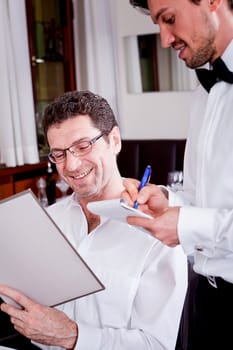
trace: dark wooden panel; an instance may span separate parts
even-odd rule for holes
[[[122,176],[127,177],[138,178],[139,174],[139,144],[137,140],[122,140],[122,148],[117,160],[119,169]]]
[[[176,166],[176,143],[172,140],[146,140],[140,142],[140,178],[141,178],[147,165],[151,165],[152,169],[152,173],[150,182],[157,184],[161,184],[166,185],[167,183],[167,175],[169,171],[174,171]]]
[[[183,170],[183,161],[185,144],[186,140],[166,139],[159,140],[157,139],[152,139],[148,140],[122,140],[122,149],[118,157],[118,165],[122,176],[127,177],[131,177],[139,179],[142,177],[145,168],[148,164],[152,166],[152,171],[151,182],[153,183],[166,185],[168,172],[176,170]]]

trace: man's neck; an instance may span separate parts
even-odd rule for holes
[[[97,215],[90,212],[87,208],[87,204],[92,201],[96,201],[107,200],[121,197],[121,194],[124,189],[122,181],[120,177],[120,181],[113,186],[111,186],[111,190],[109,190],[109,189],[105,191],[103,189],[103,193],[101,195],[87,199],[85,198],[77,198],[79,202],[86,217],[88,226],[88,233],[89,233],[95,229],[100,223],[100,217]]]
[[[88,212],[86,213],[85,214],[87,219],[88,229],[88,234],[92,232],[96,227],[100,225],[100,216],[93,214],[89,212]]]

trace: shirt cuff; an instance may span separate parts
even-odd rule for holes
[[[168,195],[169,201],[169,206],[173,207],[176,206],[182,206],[184,203],[183,199],[175,192],[171,190],[168,190],[169,196]]]
[[[180,208],[180,211],[178,223],[178,234],[180,242],[186,255],[192,255],[198,252],[208,257],[214,256],[215,246],[213,237],[214,227],[214,214],[215,210],[213,209],[184,206]]]
[[[100,350],[101,346],[101,329],[97,329],[93,327],[93,328],[80,323],[78,323],[78,328],[79,332],[78,335],[78,339],[75,347],[74,350],[91,350],[99,348]]]

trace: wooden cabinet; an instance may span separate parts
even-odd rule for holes
[[[17,193],[27,189],[31,188],[33,192],[37,195],[37,188],[36,183],[40,176],[46,177],[47,167],[47,161],[43,161],[43,162],[33,165],[18,166],[13,168],[0,168],[0,199],[3,199]]]
[[[73,13],[72,0],[26,0],[27,21],[31,66],[36,116],[36,120],[39,150],[42,156],[47,153],[47,148],[41,124],[41,118],[44,108],[51,100],[67,91],[75,90],[76,86],[74,55],[73,28]]]
[[[56,97],[64,92],[76,89],[76,83],[74,57],[73,26],[73,15],[72,0],[26,0],[26,9],[30,56],[35,109],[36,114],[35,121],[37,129],[38,143],[40,155],[41,159],[46,159],[37,164],[31,165],[20,166],[13,168],[0,167],[0,200],[30,187],[36,195],[37,192],[36,183],[40,176],[46,176],[47,167],[47,154],[48,150],[41,124],[41,118],[43,110],[48,103]],[[57,198],[61,192],[57,189]]]
[[[47,159],[37,164],[20,166],[9,168],[0,168],[0,200],[8,197],[30,188],[37,197],[38,191],[37,183],[41,176],[46,180],[48,167]],[[58,180],[60,180],[57,173],[56,169],[53,165],[52,170],[53,168],[52,176],[56,184],[55,193],[55,197],[58,198],[62,197],[65,194],[71,194],[72,192],[71,188],[65,189],[64,193],[62,193],[62,189],[59,185]]]

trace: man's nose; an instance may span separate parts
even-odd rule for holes
[[[76,168],[80,166],[82,162],[82,161],[81,157],[78,156],[74,156],[68,149],[66,152],[65,166],[67,170],[71,171],[76,170]]]
[[[167,48],[170,47],[175,40],[175,37],[167,27],[168,26],[160,26],[160,35],[161,45],[163,48]]]

